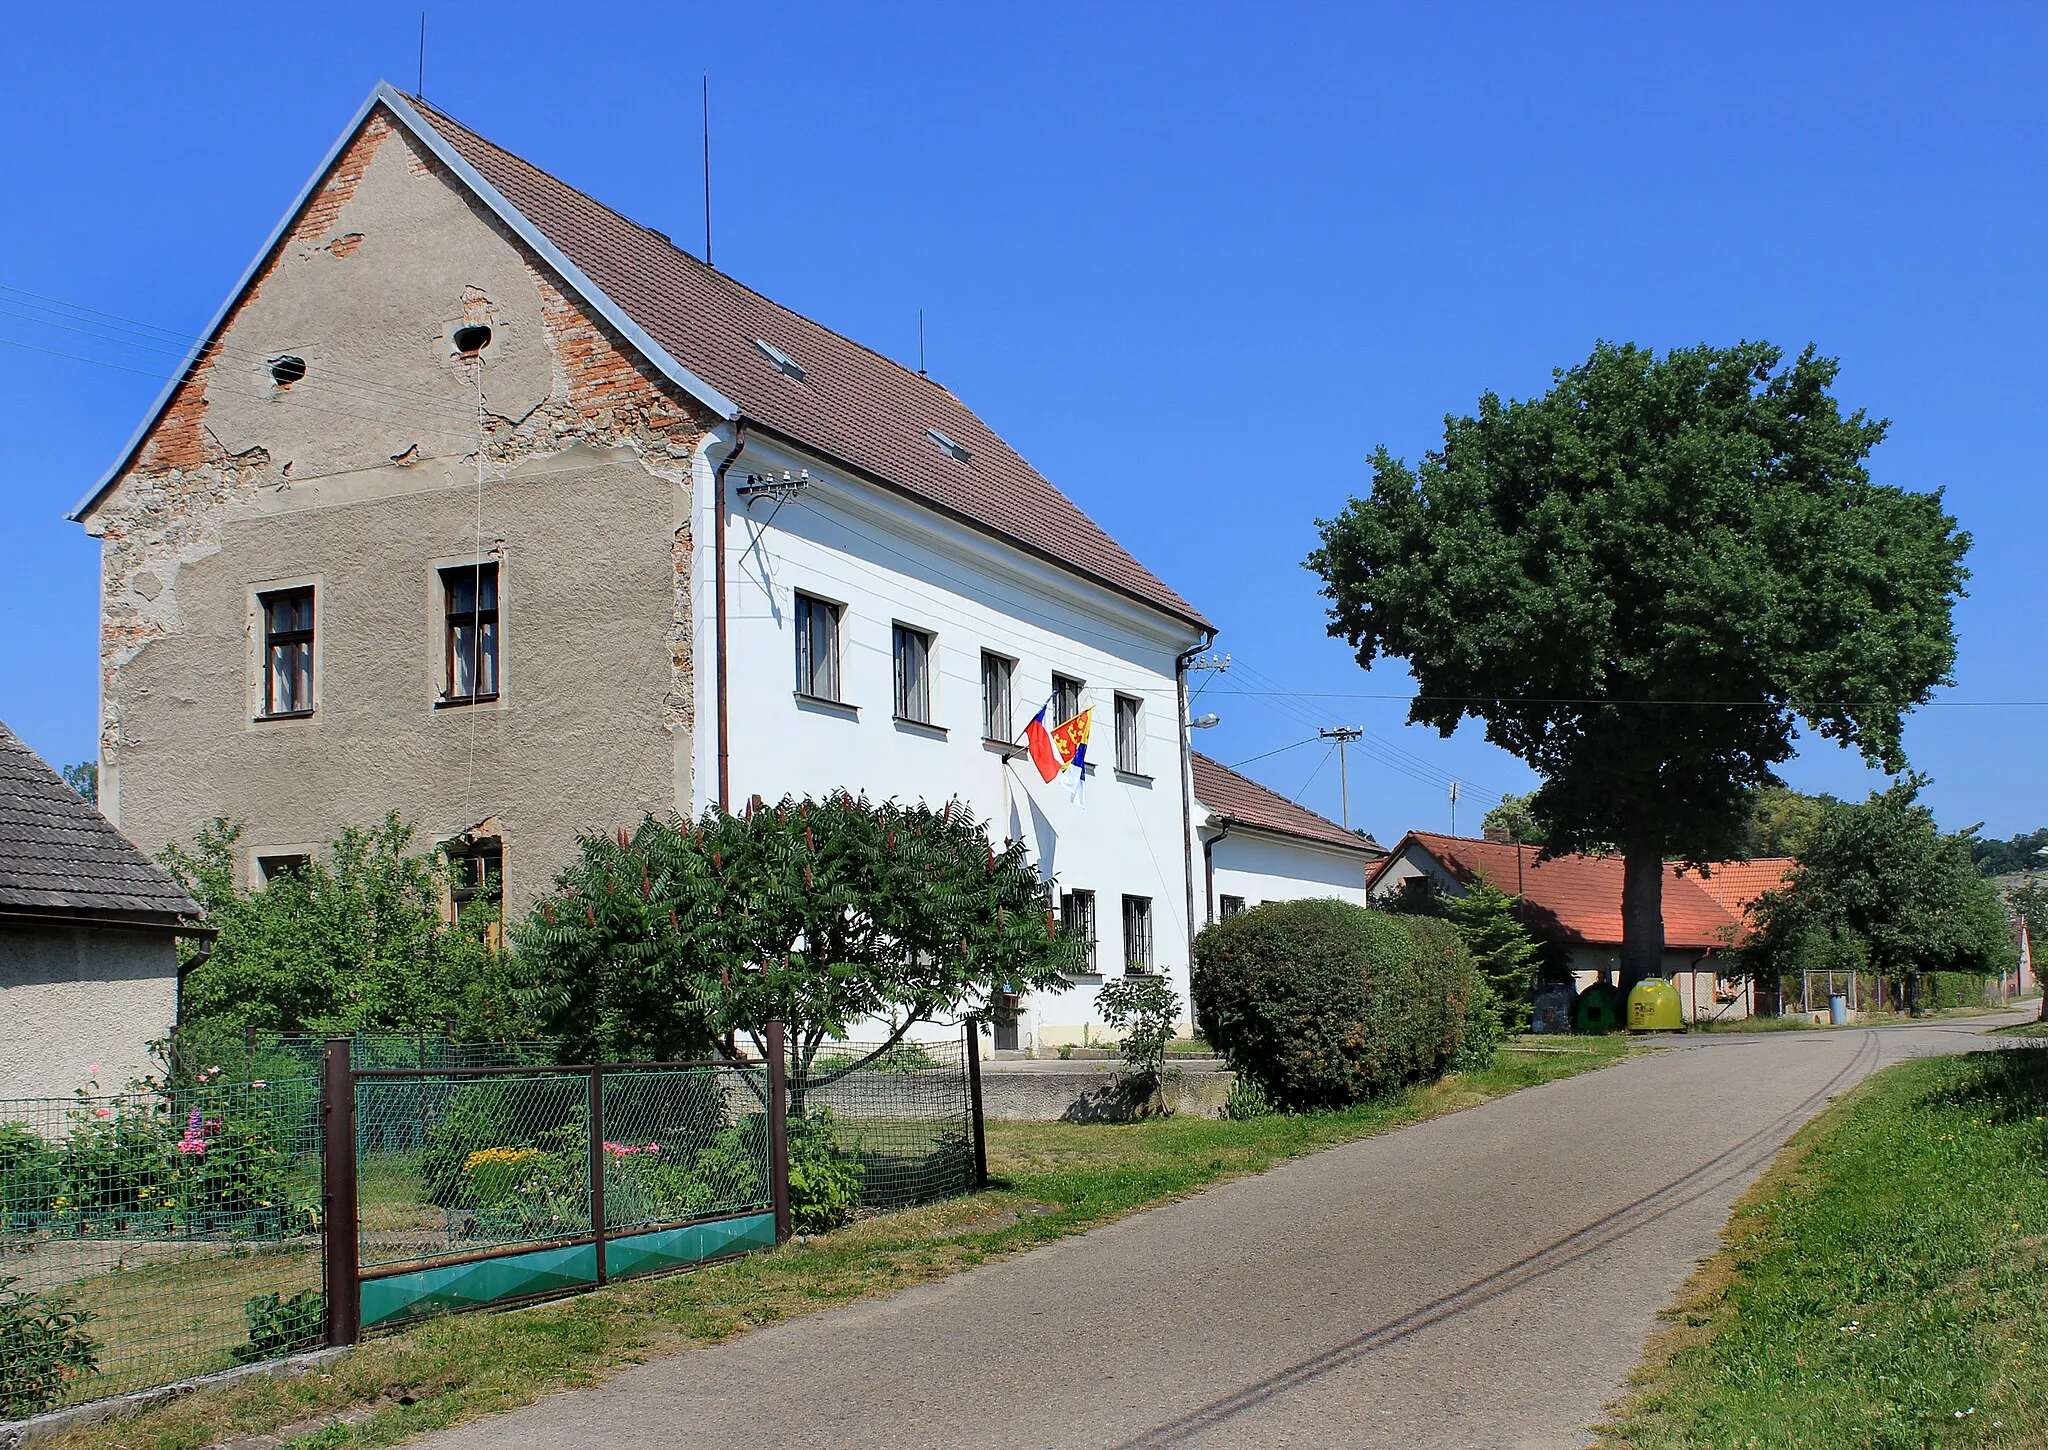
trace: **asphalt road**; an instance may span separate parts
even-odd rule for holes
[[[801,1318],[724,1345],[629,1368],[597,1390],[572,1392],[427,1439],[433,1447],[898,1447],[1581,1447],[1637,1360],[1658,1311],[1715,1241],[1731,1207],[1796,1127],[1868,1073],[1909,1056],[1981,1047],[1979,1020],[1871,1029],[1673,1039],[1669,1050],[1295,1162],[1077,1237],[875,1302]]]

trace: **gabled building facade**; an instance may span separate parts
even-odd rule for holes
[[[995,829],[1030,843],[1065,912],[1096,941],[1096,969],[1065,994],[1022,1005],[1024,1029],[1048,1045],[1078,1038],[1100,978],[1130,968],[1166,972],[1183,994],[1194,897],[1183,668],[1214,635],[1201,613],[1132,558],[945,389],[748,289],[417,100],[380,86],[347,130],[121,461],[74,514],[102,542],[101,761],[105,808],[149,852],[223,814],[246,822],[244,869],[252,881],[395,807],[481,874],[500,871],[509,913],[520,914],[576,851],[576,837],[658,815],[829,790],[964,802]],[[1021,728],[1046,700],[1096,710],[1085,809],[1023,765]]]
[[[1199,752],[1192,752],[1191,765],[1197,812],[1203,919],[1211,923],[1268,902],[1315,898],[1339,899],[1361,907],[1368,904],[1366,884],[1372,868],[1388,854],[1378,843],[1294,802]]]

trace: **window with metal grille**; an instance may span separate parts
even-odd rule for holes
[[[1127,971],[1133,974],[1145,974],[1153,968],[1152,902],[1150,897],[1126,895],[1122,899],[1124,946]]]
[[[1056,725],[1064,723],[1080,713],[1085,686],[1083,681],[1054,673],[1052,677],[1053,707],[1051,714],[1051,724]]]
[[[1245,898],[1226,894],[1219,897],[1219,913],[1222,920],[1229,920],[1246,909]]]
[[[1074,934],[1086,943],[1085,973],[1096,973],[1099,969],[1097,960],[1096,900],[1094,891],[1077,889],[1063,892],[1060,903],[1061,928]]]
[[[1141,774],[1142,702],[1136,697],[1119,694],[1114,698],[1117,770],[1128,774]]]
[[[795,597],[795,617],[797,656],[797,692],[802,695],[833,702],[840,701],[839,639],[841,606],[800,593]]]
[[[985,740],[1008,742],[1014,738],[1014,723],[1012,707],[1014,660],[985,651],[981,655],[983,735]]]
[[[314,708],[313,679],[314,661],[315,593],[311,586],[258,595],[264,627],[264,684],[263,715],[274,718],[310,715]]]
[[[930,660],[933,638],[929,633],[897,623],[893,628],[892,651],[894,666],[894,714],[897,719],[926,724],[931,722]]]
[[[440,571],[444,599],[446,652],[443,703],[460,704],[496,699],[498,692],[498,563],[486,562],[445,568]]]

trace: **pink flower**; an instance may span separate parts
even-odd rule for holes
[[[266,1080],[254,1080],[251,1084],[252,1088],[257,1089],[264,1089],[267,1085]]]
[[[101,1070],[101,1066],[97,1063],[89,1064],[89,1073],[96,1076]]]
[[[104,1119],[110,1116],[110,1110],[106,1107],[102,1106],[94,1110],[97,1118]]]

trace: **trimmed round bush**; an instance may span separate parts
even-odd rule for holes
[[[1428,918],[1383,914],[1332,899],[1267,904],[1206,928],[1196,939],[1192,991],[1200,1033],[1241,1073],[1255,1081],[1280,1107],[1291,1110],[1342,1107],[1442,1073],[1460,1055],[1486,989],[1470,954],[1449,924]]]

